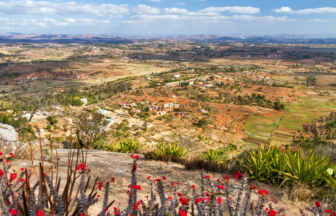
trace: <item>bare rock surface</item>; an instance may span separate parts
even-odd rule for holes
[[[11,125],[3,124],[0,123],[0,152],[1,152],[8,156],[11,152],[15,154],[18,150],[22,149],[22,148],[25,144],[22,143],[18,141],[18,135],[14,128]]]

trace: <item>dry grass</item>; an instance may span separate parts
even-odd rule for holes
[[[312,189],[304,185],[300,184],[296,184],[291,187],[291,188],[283,190],[283,197],[282,195],[283,200],[289,200],[295,202],[310,202],[314,200],[318,194],[319,193],[315,190],[312,190]]]
[[[40,146],[35,144],[35,145],[33,144],[31,149],[29,145],[24,146],[21,150],[16,153],[16,158],[21,159],[26,159],[30,160],[31,158],[31,152],[34,160],[39,160],[41,159]]]

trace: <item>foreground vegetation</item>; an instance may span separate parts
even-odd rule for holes
[[[82,147],[69,153],[69,161],[73,160],[75,163],[68,163],[67,182],[64,189],[60,189],[60,178],[54,178],[54,170],[52,170],[50,175],[44,165],[43,156],[43,152],[41,151],[41,162],[39,167],[33,167],[33,172],[37,178],[37,182],[32,185],[31,178],[33,174],[24,168],[16,171],[10,168],[10,163],[9,159],[15,155],[13,154],[8,158],[1,156],[3,160],[7,160],[3,165],[3,170],[0,170],[0,191],[1,215],[39,215],[39,216],[52,214],[61,215],[92,215],[88,208],[98,202],[97,191],[104,189],[104,200],[101,210],[98,215],[175,215],[186,216],[188,213],[192,215],[221,215],[227,214],[231,216],[237,215],[246,216],[244,215],[268,216],[283,215],[284,208],[277,210],[272,206],[278,202],[275,200],[267,205],[269,192],[263,188],[258,188],[254,185],[248,184],[248,177],[239,171],[235,173],[234,178],[241,179],[238,195],[234,197],[230,194],[230,175],[224,175],[223,179],[213,180],[203,169],[200,173],[201,177],[201,184],[199,187],[195,185],[190,185],[188,190],[192,191],[193,197],[191,200],[186,198],[182,193],[182,188],[179,183],[172,182],[171,185],[174,189],[174,194],[169,195],[165,192],[163,184],[169,177],[164,176],[155,178],[150,176],[146,177],[151,186],[151,194],[149,199],[145,200],[138,199],[137,192],[142,188],[137,182],[137,163],[139,156],[131,154],[133,161],[131,172],[131,182],[129,186],[127,208],[123,210],[120,207],[120,203],[111,210],[110,210],[115,201],[111,201],[109,189],[111,184],[116,180],[112,177],[112,183],[99,181],[98,176],[94,181],[89,190],[90,180],[90,168],[85,163],[86,158]],[[335,215],[327,206],[316,201],[312,206],[300,210],[300,215],[306,215],[305,211],[311,212],[314,216],[321,215]],[[251,194],[253,190],[258,190],[259,197],[256,203],[251,198]],[[78,192],[73,191],[75,183],[79,184]],[[55,168],[55,173],[58,173],[58,164]],[[154,184],[157,188],[157,192],[154,194]],[[35,191],[39,191],[39,195],[35,196]],[[63,194],[59,193],[63,190]],[[10,192],[8,195],[6,191]]]

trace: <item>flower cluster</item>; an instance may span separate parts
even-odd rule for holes
[[[76,168],[76,170],[80,170],[84,171],[86,169],[86,165],[84,164],[79,164]]]
[[[237,179],[240,177],[241,179],[243,176],[243,175],[240,171],[239,169],[234,175],[234,178]]]

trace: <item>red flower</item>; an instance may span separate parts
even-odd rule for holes
[[[276,216],[278,214],[275,210],[272,210],[268,211],[268,216]]]
[[[237,173],[235,173],[234,176],[235,179],[239,179],[237,178],[239,177]]]
[[[117,207],[114,207],[115,215],[119,215],[121,213],[116,210],[118,210]]]
[[[15,173],[11,173],[10,176],[11,180],[15,180],[17,176]]]
[[[180,210],[180,216],[187,216],[187,213],[181,209]]]
[[[11,151],[10,155],[13,157],[15,157],[13,153]]]
[[[86,168],[86,165],[84,164],[79,164],[77,168],[76,167],[77,170],[81,169],[83,172]]]
[[[175,183],[173,182],[172,181],[171,186],[175,186]]]
[[[131,212],[130,216],[134,216]]]
[[[206,175],[205,178],[206,179],[210,179],[210,175]]]
[[[137,205],[133,205],[133,210],[135,210],[139,209]]]
[[[178,192],[178,196],[181,196],[182,198],[183,194],[179,192]]]
[[[130,157],[133,158],[134,158],[134,154],[131,154]]]
[[[315,204],[317,208],[319,208],[321,204],[319,203],[321,202],[316,202]]]
[[[0,177],[3,177],[3,170],[0,169]]]
[[[107,206],[104,210],[104,212],[108,211],[108,207]]]
[[[218,177],[217,181],[220,182],[220,179]]]
[[[45,177],[46,175],[46,173],[43,173],[42,176]]]
[[[103,186],[103,182],[100,182],[98,186],[98,188],[100,191]]]
[[[98,193],[97,197],[99,198],[100,196]]]
[[[37,212],[37,216],[43,216],[44,214],[42,210],[41,209]]]
[[[166,177],[164,176],[161,177],[163,178],[161,179],[166,180]]]
[[[0,151],[0,155],[3,155],[2,151],[1,153]]]
[[[209,198],[204,198],[205,201],[208,202],[210,201]]]
[[[10,212],[11,215],[17,215],[17,211],[15,209],[11,209]]]
[[[182,197],[180,197],[180,201],[182,205],[188,205],[188,200],[186,198]]]
[[[197,198],[195,202],[195,204],[199,204],[197,203],[202,202],[202,198]]]
[[[142,201],[141,200],[137,202],[137,204],[138,206],[142,204]]]
[[[207,192],[205,192],[206,197],[207,196],[209,196],[211,195]]]
[[[180,181],[179,183],[178,181],[178,185],[181,185]]]
[[[86,214],[82,213],[81,212],[80,216],[84,216]]]
[[[135,157],[136,160],[139,160],[139,156],[137,154]]]
[[[254,185],[250,187],[252,188],[252,190],[258,189],[256,188],[258,187]]]
[[[159,179],[155,179],[155,182],[159,182],[161,180]]]
[[[172,197],[170,196],[168,196],[168,200],[172,200]]]
[[[229,175],[225,175],[224,178],[226,180],[230,180],[230,179]]]
[[[221,206],[222,203],[222,201],[221,197],[217,197],[218,202]]]
[[[196,186],[194,185],[190,186],[194,189],[196,189]]]
[[[216,187],[221,189],[224,190],[225,188],[221,185],[217,185]]]
[[[141,186],[139,185],[137,185],[137,190],[141,190]]]
[[[130,194],[129,190],[128,189],[126,192],[129,196]]]
[[[25,169],[26,168],[21,168],[21,171],[24,171]]]
[[[6,159],[6,163],[9,163],[11,161],[7,160]]]
[[[262,195],[265,196],[263,195],[267,195],[270,193],[266,190],[258,190],[258,194]]]
[[[115,178],[113,176],[112,178],[112,182],[115,182]]]
[[[152,177],[150,176],[148,176],[147,179],[148,180]]]
[[[133,166],[133,167],[131,171],[134,172],[136,171],[137,167],[134,163]]]
[[[20,179],[17,181],[21,182],[25,182],[25,180],[24,179]]]

